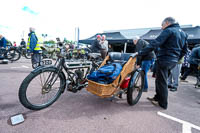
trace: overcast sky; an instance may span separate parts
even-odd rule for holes
[[[200,25],[200,19],[199,15],[200,11],[199,4],[200,6],[200,0],[132,0],[1,0],[1,6],[0,10],[1,14],[0,25],[0,34],[4,35],[9,39],[13,41],[20,41],[24,31],[25,38],[27,38],[28,28],[32,26],[36,28],[36,34],[40,35],[44,33],[53,38],[56,37],[65,37],[69,40],[75,40],[75,27],[80,27],[80,39],[87,38],[97,33],[109,30],[126,29],[140,28],[155,27],[160,27],[162,20],[166,17],[171,16],[175,18],[181,25],[192,24],[193,26]]]

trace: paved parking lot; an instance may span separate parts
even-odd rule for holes
[[[55,133],[99,133],[191,133],[200,133],[200,104],[196,104],[199,99],[200,101],[200,89],[194,89],[195,77],[188,77],[188,82],[179,83],[181,84],[177,92],[169,92],[169,103],[168,110],[164,110],[158,107],[153,106],[146,98],[154,95],[154,83],[155,79],[151,77],[151,73],[149,73],[149,92],[143,94],[138,104],[134,106],[129,106],[126,101],[126,99],[120,100],[117,99],[111,102],[109,99],[103,99],[91,94],[85,90],[83,90],[75,94],[67,91],[51,106],[43,110],[37,111],[32,111],[25,108],[21,105],[18,99],[18,90],[22,81],[30,72],[32,70],[30,60],[24,59],[19,60],[19,61],[7,64],[0,64],[0,133]],[[11,126],[9,122],[9,117],[21,113],[25,116],[25,121],[19,125]]]

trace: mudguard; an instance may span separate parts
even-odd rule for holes
[[[135,70],[131,73],[130,83],[129,81],[130,86],[134,85],[132,84],[135,83],[136,78],[139,72],[143,71],[143,72],[145,71],[140,68],[139,68]],[[144,74],[145,74],[145,73],[144,72]]]

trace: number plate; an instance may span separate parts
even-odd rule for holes
[[[52,60],[45,60],[47,59],[44,60],[39,63],[35,63],[31,66],[34,68],[41,66],[47,66],[52,64]]]
[[[42,65],[51,65],[52,64],[52,60],[43,60],[42,63]]]

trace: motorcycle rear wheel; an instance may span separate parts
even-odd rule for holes
[[[20,59],[21,57],[21,52],[20,54],[17,50],[13,49],[11,49],[7,51],[9,52],[7,54],[8,60],[12,61],[16,61]]]

